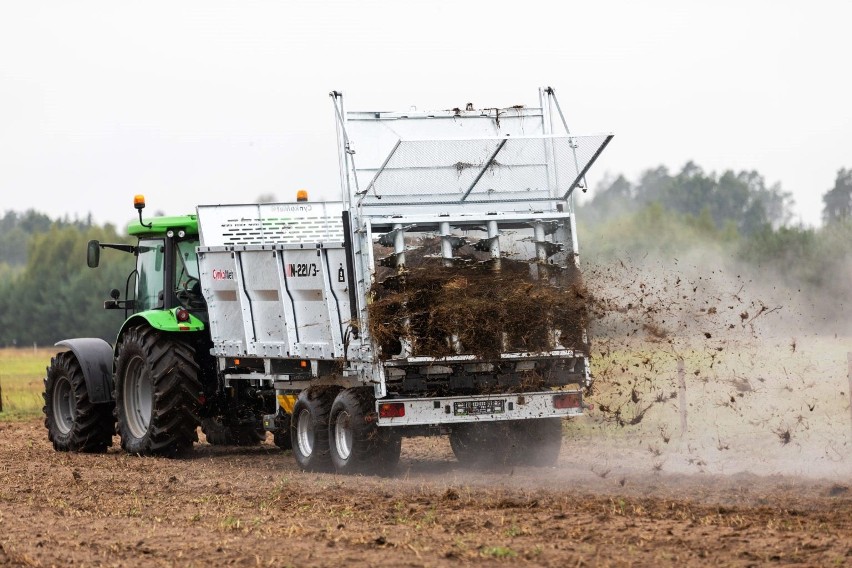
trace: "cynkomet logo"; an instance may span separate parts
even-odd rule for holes
[[[234,280],[234,275],[233,271],[225,269],[213,269],[212,276],[213,280]]]

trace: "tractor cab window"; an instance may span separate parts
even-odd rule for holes
[[[200,287],[198,263],[196,253],[196,248],[199,244],[197,239],[177,241],[176,249],[175,291],[179,302],[186,307],[191,309],[204,307],[204,302]]]
[[[164,243],[162,239],[140,239],[138,247],[137,266],[138,275],[137,280],[135,310],[139,312],[163,307],[163,297]]]
[[[198,264],[196,254],[196,248],[198,245],[198,239],[186,240],[177,242],[178,256],[176,271],[177,276],[176,280],[179,287],[183,287],[188,281],[198,281]]]

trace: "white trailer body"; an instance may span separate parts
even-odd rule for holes
[[[297,392],[321,385],[342,389],[371,387],[373,419],[380,429],[415,434],[428,427],[453,431],[453,425],[574,416],[583,413],[582,390],[590,384],[588,353],[556,340],[548,351],[506,350],[490,360],[467,352],[460,344],[454,354],[439,356],[417,353],[401,338],[399,352],[384,351],[370,335],[370,304],[382,273],[403,271],[416,239],[430,236],[440,242],[440,259],[449,266],[459,245],[468,244],[488,253],[495,263],[511,255],[529,261],[531,278],[546,278],[549,268],[577,266],[578,251],[571,192],[583,185],[585,173],[613,136],[574,136],[568,131],[551,89],[540,90],[540,107],[400,113],[343,111],[342,95],[332,93],[337,118],[342,194],[341,202],[198,206],[201,245],[198,250],[201,286],[208,305],[212,352],[226,381],[272,381],[279,391]],[[513,383],[531,369],[546,369],[551,382],[542,390],[520,393]],[[377,247],[393,251],[385,258],[376,258]],[[477,393],[482,383],[493,387]]]
[[[350,320],[350,306],[345,268],[341,203],[297,203],[291,204],[219,205],[198,207],[201,246],[198,251],[200,275],[208,307],[214,355],[219,358],[260,357],[270,361],[282,359],[292,360],[333,361],[344,355],[342,322]],[[269,376],[276,374],[270,367]]]

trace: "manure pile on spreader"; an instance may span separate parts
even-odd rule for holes
[[[589,297],[577,271],[552,265],[539,266],[533,263],[505,258],[495,261],[467,246],[462,247],[449,265],[440,257],[429,252],[435,247],[428,243],[406,257],[405,271],[381,270],[373,289],[374,296],[369,308],[370,329],[385,358],[400,352],[404,340],[410,345],[414,355],[439,357],[461,353],[475,355],[484,359],[495,359],[504,351],[547,351],[560,347],[587,351],[588,344],[584,331],[588,324]]]

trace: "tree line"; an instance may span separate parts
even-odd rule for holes
[[[7,212],[0,222],[0,250],[3,254],[0,261],[0,346],[52,345],[58,340],[74,337],[99,337],[112,342],[122,321],[123,311],[102,309],[111,288],[119,288],[124,295],[124,283],[134,264],[133,256],[113,250],[104,251],[102,266],[92,271],[86,264],[86,247],[89,240],[96,239],[106,242],[131,242],[126,236],[119,235],[113,225],[98,226],[89,219],[70,221],[66,219],[54,220],[33,210],[22,214]]]
[[[593,198],[580,207],[577,214],[581,255],[586,262],[603,263],[626,259],[634,264],[673,267],[665,263],[692,252],[710,264],[706,268],[734,269],[744,272],[756,283],[794,292],[823,314],[823,321],[840,318],[852,299],[852,248],[852,169],[839,169],[833,186],[823,192],[823,227],[815,228],[792,224],[794,199],[777,184],[768,185],[762,175],[755,171],[706,172],[692,161],[673,173],[662,167],[646,170],[633,183],[622,176],[607,180],[597,188]]]
[[[790,193],[782,190],[780,184],[768,185],[762,175],[755,171],[726,171],[719,175],[707,172],[690,160],[679,172],[672,174],[663,166],[645,171],[637,182],[631,183],[622,175],[603,183],[584,212],[590,222],[604,221],[650,205],[658,205],[673,213],[698,217],[707,217],[715,227],[734,229],[744,235],[750,235],[769,226],[775,228],[788,224],[792,216],[793,199]]]

